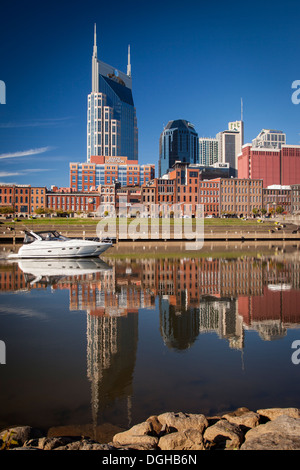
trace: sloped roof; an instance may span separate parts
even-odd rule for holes
[[[189,121],[183,120],[179,119],[181,120],[177,120],[169,121],[165,129],[176,129],[176,128],[180,129],[193,130],[193,131],[195,130],[194,127]]]
[[[114,92],[119,98],[121,101],[126,103],[132,106],[134,106],[133,98],[131,89],[128,88],[122,84],[119,83],[114,80],[109,78],[102,75],[101,75],[108,85]]]

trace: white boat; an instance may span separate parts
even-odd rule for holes
[[[75,258],[96,257],[98,256],[112,246],[112,242],[110,240],[102,241],[98,239],[92,240],[73,239],[65,237],[55,230],[48,231],[36,232],[26,230],[23,244],[20,248],[17,254],[10,254],[8,258],[15,258],[19,259],[30,258]]]

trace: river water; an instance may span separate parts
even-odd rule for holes
[[[9,262],[2,260],[0,264],[1,299],[0,308],[0,404],[0,428],[15,425],[29,425],[60,432],[96,436],[106,425],[115,431],[139,423],[152,415],[168,411],[179,411],[212,415],[245,406],[252,410],[267,407],[300,407],[300,355],[294,347],[300,339],[300,253],[298,245],[280,246],[256,246],[237,250],[233,247],[206,248],[199,253],[169,252],[155,249],[130,254],[126,250],[107,252],[106,256],[96,260],[49,260]]]

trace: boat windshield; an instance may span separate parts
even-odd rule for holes
[[[37,233],[31,232],[26,232],[25,234],[24,243],[26,244],[31,243],[36,240],[53,241],[63,241],[68,240],[68,238],[63,236],[57,231],[47,231],[43,232],[35,232]]]
[[[29,244],[36,240],[36,237],[30,233],[26,232],[24,238],[24,242],[22,243],[26,244]]]
[[[37,235],[43,239],[41,240],[45,240],[50,241],[48,240],[54,241],[56,240],[63,241],[68,239],[59,233],[60,232],[54,231],[48,231],[46,232],[38,232]]]

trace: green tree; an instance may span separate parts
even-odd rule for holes
[[[42,208],[37,208],[35,211],[36,214],[39,215],[45,214],[48,212],[43,208],[45,207],[40,207]]]
[[[277,206],[276,209],[276,213],[281,214],[284,212],[284,208],[281,206]]]
[[[10,214],[14,212],[14,210],[12,206],[4,206],[0,208],[0,214]]]
[[[59,209],[56,211],[57,217],[67,217],[68,215],[68,211],[65,211],[61,209]]]

